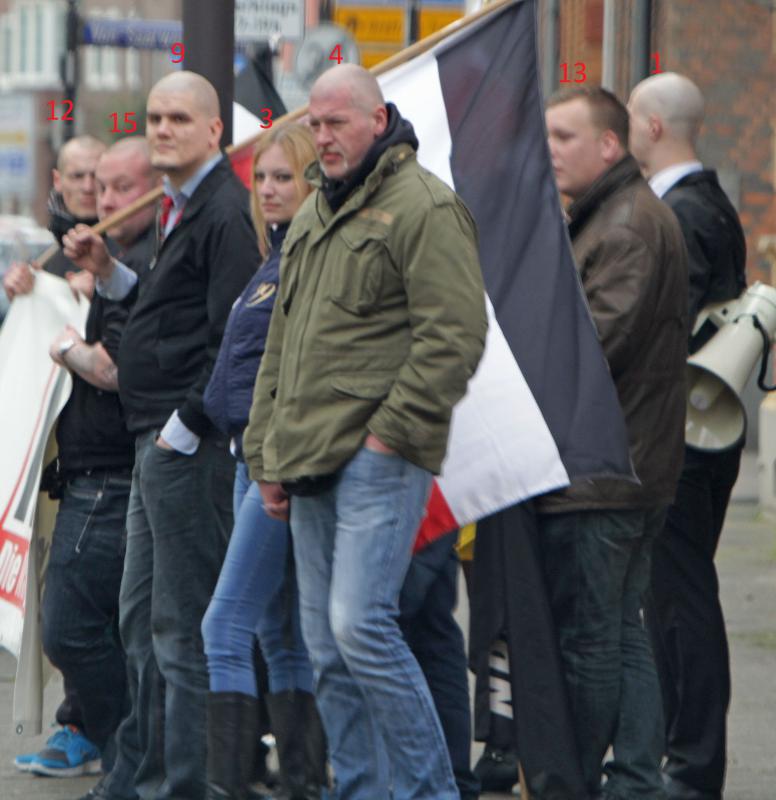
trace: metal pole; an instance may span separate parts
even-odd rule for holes
[[[650,74],[651,24],[651,0],[634,0],[631,16],[631,40],[630,89]]]
[[[63,140],[67,141],[75,136],[75,105],[77,93],[79,72],[78,66],[79,20],[77,6],[77,0],[68,0],[68,5],[66,19],[66,47],[61,66],[61,75],[63,86],[64,111],[63,115]]]
[[[615,91],[616,75],[616,11],[615,0],[605,0],[604,9],[603,46],[602,86],[611,91]]]
[[[407,11],[407,24],[408,36],[404,46],[413,44],[419,40],[419,33],[421,5],[420,0],[409,0]]]
[[[234,94],[234,30],[235,0],[220,0],[216,3],[211,0],[183,0],[183,26],[184,68],[200,74],[212,83],[218,94],[224,128],[221,143],[224,147],[232,143],[232,109]]]
[[[543,14],[542,22],[543,36],[542,69],[543,88],[545,97],[551,95],[558,86],[559,78],[559,30],[560,0],[545,0],[542,10]]]

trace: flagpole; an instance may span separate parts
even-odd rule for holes
[[[432,48],[451,35],[464,30],[487,16],[521,0],[493,0],[472,14],[464,16],[425,38],[411,45],[371,68],[372,75],[378,76],[407,62]],[[118,211],[96,224],[91,229],[96,235],[101,235],[111,228],[121,223],[139,211],[160,198],[163,193],[163,187],[159,186],[135,200],[128,206]],[[230,145],[224,150],[228,156],[254,145],[265,132],[261,131],[239,143]],[[307,113],[308,107],[305,105],[286,114],[274,121],[275,125],[291,122],[299,119]],[[55,243],[33,262],[40,268],[59,251],[59,245]]]

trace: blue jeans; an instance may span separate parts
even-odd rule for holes
[[[104,474],[99,476],[79,476],[66,484],[57,515],[46,574],[41,613],[43,649],[49,659],[63,674],[71,704],[75,703],[85,735],[102,750],[105,762],[106,749],[127,709],[128,700],[125,659],[118,633],[119,594],[126,546],[126,514],[130,488],[129,476]]]
[[[336,782],[336,797],[346,800],[450,800],[458,797],[446,744],[428,686],[398,627],[398,598],[410,562],[412,545],[423,513],[431,481],[431,474],[396,455],[388,455],[361,448],[342,470],[334,486],[317,496],[291,498],[291,528],[298,573],[303,634],[313,662],[318,706],[326,730]]]
[[[587,788],[592,796],[601,791],[602,761],[610,743],[615,756],[604,768],[607,778],[603,796],[609,800],[665,800],[660,770],[663,747],[663,717],[660,690],[650,642],[641,617],[650,577],[650,555],[653,541],[662,528],[666,510],[589,511],[539,515],[540,543],[553,613],[556,623],[577,744]]]
[[[298,688],[311,693],[313,681],[312,668],[302,637],[295,575],[289,562],[291,553],[289,525],[266,516],[257,483],[250,481],[246,465],[238,462],[235,475],[234,498],[235,524],[216,589],[202,623],[202,631],[210,678],[210,690],[214,692],[237,692],[257,697],[253,655],[253,639],[257,636],[268,668],[270,693]]]
[[[206,783],[206,703],[208,676],[200,630],[202,619],[218,578],[233,523],[231,504],[234,465],[226,439],[210,433],[201,439],[197,452],[190,456],[160,449],[155,443],[155,432],[145,432],[136,439],[136,457],[127,520],[128,540],[120,597],[120,629],[127,656],[135,728],[138,737],[136,791],[143,800],[204,800]],[[122,724],[118,738],[130,733]]]

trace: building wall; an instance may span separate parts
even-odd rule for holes
[[[0,0],[0,93],[33,93],[37,111],[36,182],[37,192],[31,204],[22,203],[16,198],[0,197],[0,210],[32,214],[43,225],[47,219],[46,201],[51,182],[50,172],[55,160],[55,154],[64,139],[62,121],[48,120],[52,113],[49,103],[55,102],[55,116],[62,116],[62,88],[59,73],[59,61],[65,45],[64,21],[67,4],[62,0]],[[173,69],[170,52],[132,51],[120,48],[82,47],[80,55],[80,83],[73,114],[76,133],[93,135],[109,144],[122,135],[110,132],[115,124],[110,114],[118,113],[119,129],[124,128],[124,113],[134,111],[138,134],[143,132],[145,100],[150,87],[163,75]],[[81,16],[137,17],[147,19],[181,19],[181,0],[79,0],[78,9]],[[26,31],[24,55],[19,47],[22,31]]]
[[[697,83],[707,99],[706,121],[698,145],[703,162],[717,169],[724,186],[739,210],[747,236],[749,279],[771,282],[771,267],[764,253],[759,252],[763,237],[776,235],[776,9],[776,0],[653,0],[651,50],[660,54],[661,68],[685,74]],[[584,61],[589,81],[600,82],[603,35],[603,0],[560,0],[559,63]],[[631,22],[633,0],[617,0],[617,62],[615,92],[626,101],[633,84],[630,72]]]
[[[706,99],[706,121],[698,144],[703,161],[718,168],[739,210],[747,234],[749,279],[771,282],[770,265],[758,248],[762,237],[776,234],[776,117],[776,6],[764,0],[661,0],[655,34],[664,55],[665,67],[687,75],[699,85]]]

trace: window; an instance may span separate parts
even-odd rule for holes
[[[44,71],[44,46],[43,39],[44,29],[43,10],[40,4],[36,4],[34,8],[34,46],[33,50],[34,60],[34,70],[36,74],[41,75]]]
[[[22,6],[19,10],[19,44],[20,48],[19,53],[19,72],[23,75],[27,73],[29,68],[28,63],[28,48],[29,10],[26,6]]]
[[[115,90],[121,88],[121,76],[119,66],[119,54],[117,48],[89,46],[82,49],[85,54],[85,68],[83,76],[88,87],[95,90]],[[118,9],[112,8],[105,10],[94,9],[90,12],[90,16],[97,17],[104,17],[113,19],[121,17]]]

